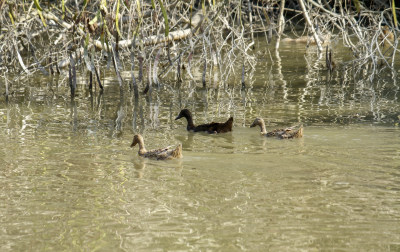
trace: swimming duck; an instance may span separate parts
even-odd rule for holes
[[[302,124],[296,131],[296,126],[289,127],[284,129],[277,129],[267,132],[265,126],[264,120],[261,118],[256,118],[252,124],[249,126],[252,127],[259,126],[261,130],[261,135],[263,135],[269,137],[277,137],[281,139],[301,138],[303,135],[303,128]]]
[[[191,112],[187,109],[183,109],[175,119],[176,120],[181,119],[179,118],[185,117],[187,121],[187,130],[189,131],[198,132],[219,133],[223,133],[227,132],[232,131],[233,117],[231,117],[224,123],[218,123],[212,122],[208,124],[204,124],[196,126],[194,125]]]
[[[144,145],[144,141],[142,135],[138,134],[134,136],[133,141],[131,145],[131,147],[133,147],[137,144],[139,144],[139,149],[138,154],[143,157],[148,158],[160,160],[166,160],[170,159],[181,158],[183,157],[182,152],[182,146],[180,143],[179,145],[175,147],[173,146],[169,146],[165,148],[152,150],[147,151]]]

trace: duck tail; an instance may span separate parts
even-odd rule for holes
[[[299,138],[303,137],[303,125],[301,124],[298,130],[296,136],[297,134],[298,139]]]
[[[286,139],[301,138],[303,137],[303,125],[301,124],[298,129],[299,130],[291,130],[284,133],[278,135],[278,138],[282,139]]]
[[[181,158],[183,157],[182,152],[182,144],[179,144],[173,151],[171,155],[175,158]]]
[[[233,117],[230,117],[225,123],[225,125],[228,129],[230,132],[232,129],[233,121]]]

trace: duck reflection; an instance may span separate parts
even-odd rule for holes
[[[78,121],[77,108],[76,101],[73,99],[71,99],[70,104],[70,113],[72,129],[73,131],[77,131],[78,127]]]
[[[133,164],[135,169],[134,173],[136,178],[142,178],[144,173],[144,171],[146,167],[146,161],[142,158],[136,159],[138,160],[133,161]]]
[[[175,136],[175,137],[178,141],[182,143],[182,148],[186,150],[187,149],[191,150],[192,148],[193,143],[194,135],[192,132],[188,132],[188,134],[186,136],[180,135]]]
[[[221,147],[225,149],[235,149],[235,143],[234,134],[230,132],[223,134],[210,134],[203,132],[199,133],[189,132],[187,134],[183,135],[184,134],[176,135],[175,138],[178,141],[182,143],[182,147],[184,151],[193,151],[203,144],[204,145],[211,145],[215,147]]]
[[[137,178],[143,178],[145,174],[146,168],[146,167],[155,165],[156,166],[161,166],[161,168],[165,168],[165,170],[170,170],[172,169],[178,176],[182,175],[183,167],[183,163],[181,159],[177,160],[161,161],[160,163],[159,161],[155,162],[152,160],[147,159],[140,157],[139,158],[134,160],[133,162],[134,172],[134,177]]]

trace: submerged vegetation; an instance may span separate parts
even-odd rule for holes
[[[128,87],[137,97],[140,92],[151,92],[153,86],[160,86],[163,80],[172,78],[178,82],[185,78],[191,79],[207,87],[207,75],[216,74],[220,77],[212,86],[224,85],[229,80],[241,77],[242,86],[245,86],[245,73],[253,70],[256,63],[254,36],[262,34],[269,43],[273,42],[277,51],[281,43],[287,42],[304,43],[306,47],[315,44],[318,59],[325,58],[326,63],[323,68],[332,71],[340,65],[334,59],[335,43],[339,41],[352,52],[352,61],[339,63],[344,67],[350,66],[354,72],[366,71],[371,80],[385,68],[394,72],[394,64],[398,50],[398,33],[396,9],[393,1],[344,1],[340,0],[316,2],[312,0],[284,1],[239,0],[229,1],[201,0],[177,0],[173,1],[153,0],[117,0],[109,1],[101,0],[23,1],[1,0],[0,5],[0,68],[6,90],[5,95],[9,94],[10,83],[35,74],[52,75],[68,71],[72,97],[76,86],[77,71],[84,73],[88,70],[91,90],[94,81],[102,89],[100,70],[113,68],[121,88]],[[121,71],[131,71],[131,79],[122,78]],[[201,72],[201,81],[193,72]]]

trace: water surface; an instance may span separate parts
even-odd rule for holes
[[[76,99],[71,102],[66,80],[46,78],[13,84],[14,92],[6,103],[4,96],[0,99],[0,182],[0,247],[2,251],[55,251],[70,250],[130,251],[269,250],[273,251],[292,250],[396,251],[400,249],[400,130],[396,123],[399,107],[397,82],[386,72],[371,82],[349,75],[345,67],[330,75],[317,67],[308,67],[305,62],[313,53],[298,45],[282,45],[280,56],[270,52],[267,47],[260,51],[258,68],[244,90],[235,82],[206,90],[198,83],[187,81],[180,85],[168,83],[160,89],[155,88],[150,97],[142,97],[136,102],[129,91],[120,96],[116,79],[107,76],[104,93],[86,91],[85,78],[80,81]],[[196,123],[226,120],[230,115],[235,117],[233,132],[220,135],[187,133],[184,120],[173,120],[184,106],[191,109]],[[148,149],[183,143],[183,160],[161,161],[146,160],[138,157],[137,148],[128,148],[135,133],[143,134]],[[285,141],[261,137],[258,129],[248,128],[256,116],[264,117],[268,129],[299,123],[305,125],[304,138]],[[335,55],[337,61],[346,60],[346,52]]]

